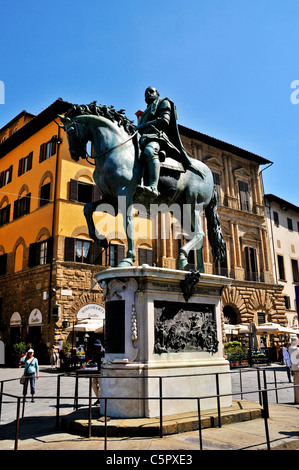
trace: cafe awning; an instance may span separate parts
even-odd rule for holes
[[[257,331],[257,334],[261,334],[265,333],[272,334],[299,334],[299,330],[297,331],[294,329],[289,327],[285,327],[277,323],[273,323],[269,322],[261,325],[257,325],[256,327]]]
[[[224,330],[226,334],[236,335],[241,334],[245,334],[250,332],[249,327],[246,325],[236,324],[238,325],[228,324],[224,324]]]
[[[72,326],[67,327],[65,331],[72,332],[72,331],[79,332],[86,332],[103,333],[103,320],[98,320],[90,319],[92,320],[86,319],[80,321],[76,324]]]

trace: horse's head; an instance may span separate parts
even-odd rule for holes
[[[82,158],[86,158],[86,145],[88,140],[87,135],[86,129],[83,123],[75,118],[72,119],[68,117],[62,115],[58,115],[64,125],[60,125],[66,132],[68,140],[70,155],[73,160],[78,161],[80,157]]]

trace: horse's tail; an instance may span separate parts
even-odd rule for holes
[[[208,237],[211,246],[212,254],[214,261],[224,261],[226,258],[226,246],[224,242],[221,227],[220,219],[217,210],[217,195],[215,187],[214,188],[213,195],[209,204],[205,209],[205,213],[207,221]]]

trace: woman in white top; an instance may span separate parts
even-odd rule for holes
[[[27,395],[28,381],[30,381],[32,400],[30,401],[34,402],[35,390],[35,379],[38,379],[39,375],[39,369],[38,362],[37,358],[34,357],[34,351],[33,349],[29,349],[26,356],[20,360],[25,363],[24,376],[25,374],[26,378],[23,389],[23,394],[24,398]]]

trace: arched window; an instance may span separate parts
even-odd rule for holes
[[[238,320],[238,315],[234,308],[229,305],[228,305],[223,308],[223,315],[226,322],[230,324],[235,325],[239,323]]]
[[[6,195],[2,200],[1,204],[0,205],[0,226],[2,226],[10,222],[10,212],[11,206],[9,203],[8,197]]]
[[[22,243],[19,243],[19,244],[16,249],[15,252],[14,272],[17,272],[22,270],[23,268],[24,247]]]
[[[39,198],[40,207],[41,207],[49,203],[51,199],[51,181],[47,181],[46,179],[46,181],[40,188],[40,200]]]

